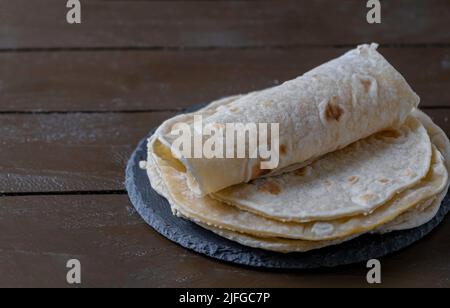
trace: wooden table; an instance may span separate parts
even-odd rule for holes
[[[0,0],[0,287],[66,286],[66,262],[74,257],[82,262],[82,286],[151,287],[262,287],[366,286],[366,264],[310,272],[266,271],[240,267],[215,261],[188,251],[168,241],[145,224],[135,212],[124,189],[124,171],[127,160],[137,143],[149,130],[185,107],[224,96],[276,85],[344,52],[359,43],[375,41],[382,44],[381,52],[399,69],[422,98],[421,107],[450,134],[450,2],[446,0],[402,0],[382,2],[382,24],[372,25],[367,24],[365,1],[142,1],[82,1],[82,25],[68,25],[65,19],[65,0]],[[382,259],[383,286],[450,287],[450,222],[447,218],[431,235],[409,248]]]

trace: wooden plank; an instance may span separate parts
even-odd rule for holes
[[[0,143],[2,150],[0,154],[0,193],[61,192],[86,191],[123,190],[124,172],[127,160],[139,141],[144,138],[150,129],[156,126],[166,118],[170,117],[173,113],[133,113],[129,114],[59,114],[37,115],[0,115]],[[449,134],[450,132],[450,109],[434,109],[425,111]]]
[[[66,279],[66,264],[69,259],[75,258],[80,260],[82,267],[82,287],[297,287],[350,287],[367,286],[365,263],[346,267],[311,272],[275,271],[263,271],[226,264],[195,254],[168,241],[146,225],[133,210],[126,196],[67,196],[7,197],[0,198],[0,287],[67,287]],[[434,232],[408,249],[382,259],[383,287],[449,287],[450,268],[448,264],[450,225],[448,218]]]
[[[130,155],[140,139],[144,138],[151,129],[173,114],[161,113],[123,114],[69,114],[37,115],[0,115],[0,144],[2,149],[0,153],[0,192],[32,192],[65,191],[123,190],[125,166]]]
[[[177,52],[173,51],[134,51],[72,52],[52,52],[0,53],[0,111],[56,111],[176,109],[230,95],[265,88],[296,77],[310,69],[344,53],[348,49],[334,48],[294,48],[286,50],[226,50]],[[380,50],[387,58],[405,77],[422,98],[422,106],[450,106],[450,48],[381,48]]]
[[[382,23],[377,25],[368,24],[366,20],[366,1],[352,0],[341,1],[311,0],[306,1],[284,0],[254,2],[250,1],[106,1],[91,0],[82,2],[82,24],[71,25],[66,22],[66,1],[54,0],[37,1],[19,0],[12,1],[2,0],[0,14],[2,25],[0,32],[0,48],[6,49],[27,48],[79,48],[94,47],[99,48],[122,47],[240,47],[354,44],[372,40],[389,44],[426,43],[450,43],[450,32],[442,30],[450,28],[450,3],[446,0],[408,0],[386,1],[382,3]]]

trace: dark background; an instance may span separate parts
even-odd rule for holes
[[[246,287],[367,286],[365,264],[310,272],[262,271],[221,263],[190,252],[168,241],[146,226],[134,211],[127,197],[123,184],[126,161],[137,143],[153,127],[183,108],[224,96],[267,87],[295,77],[361,43],[376,41],[381,44],[380,50],[405,77],[422,98],[421,107],[449,134],[450,127],[450,0],[382,0],[382,24],[370,26],[366,21],[366,0],[250,1],[206,1],[82,0],[82,25],[66,24],[66,0],[0,0],[0,286],[66,286],[66,262],[74,257],[81,261],[83,286]],[[450,287],[450,225],[447,218],[432,234],[410,248],[382,259],[383,286],[423,286]]]

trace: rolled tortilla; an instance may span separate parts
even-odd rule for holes
[[[156,152],[180,171],[186,172],[189,187],[196,195],[203,196],[223,189],[233,185],[246,182],[259,177],[280,173],[306,164],[318,157],[346,146],[381,130],[398,126],[403,123],[407,116],[419,104],[419,98],[413,91],[402,76],[376,50],[378,45],[362,45],[338,58],[322,65],[293,80],[284,83],[280,86],[217,102],[197,113],[179,116],[165,122],[156,132]],[[261,159],[249,158],[189,158],[170,148],[178,136],[171,133],[173,129],[180,122],[189,124],[194,135],[201,133],[194,129],[193,120],[195,115],[202,115],[204,126],[223,128],[226,123],[279,123],[279,165],[271,170],[264,170],[261,165]],[[224,140],[225,147],[232,147]]]

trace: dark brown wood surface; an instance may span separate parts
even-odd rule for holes
[[[0,19],[5,30],[0,32],[0,47],[9,49],[26,48],[174,48],[195,48],[226,47],[230,48],[319,45],[339,45],[354,44],[373,40],[387,44],[402,44],[417,43],[435,44],[450,43],[450,32],[444,31],[450,27],[450,14],[447,0],[406,0],[384,1],[383,6],[384,14],[382,23],[375,26],[366,23],[366,1],[352,0],[345,0],[334,3],[327,0],[310,0],[306,1],[288,0],[251,1],[137,1],[121,0],[117,1],[91,0],[83,2],[84,12],[81,25],[74,26],[67,24],[64,18],[66,14],[65,1],[55,0],[30,1],[26,0],[1,0]]]
[[[1,71],[0,111],[130,111],[170,110],[183,108],[200,102],[207,102],[220,97],[247,92],[275,85],[283,81],[291,79],[310,69],[344,53],[348,48],[323,48],[252,49],[240,50],[231,49],[176,51],[62,51],[40,52],[10,52],[0,53]],[[450,93],[447,89],[450,81],[450,48],[380,48],[383,53],[404,75],[421,97],[423,106],[437,106],[448,105],[450,101]]]
[[[212,260],[186,250],[158,235],[138,217],[127,198],[123,183],[126,161],[138,142],[152,127],[186,107],[224,96],[276,85],[342,53],[358,43],[376,41],[382,44],[381,51],[404,75],[421,97],[423,109],[450,135],[450,2],[443,0],[412,0],[382,1],[383,21],[381,25],[370,25],[365,22],[365,1],[159,1],[104,1],[96,0],[82,1],[83,24],[69,26],[65,21],[65,1],[55,0],[27,1],[0,0],[0,287],[67,286],[65,265],[69,259],[79,258],[83,266],[83,286],[214,287],[300,287],[367,286],[365,264],[312,272],[266,271],[240,267]],[[450,225],[448,218],[432,234],[410,248],[382,259],[383,286],[404,287],[450,287]]]
[[[37,286],[48,287],[66,286],[66,272],[65,263],[72,258],[79,259],[83,267],[82,285],[86,287],[238,287],[355,287],[367,285],[365,281],[367,271],[364,264],[314,271],[279,271],[257,270],[228,264],[200,256],[168,241],[145,224],[134,211],[126,195],[99,196],[83,195],[79,196],[51,196],[5,197],[0,200],[1,213],[0,252],[1,276],[0,287],[12,286],[23,287]],[[416,287],[425,286],[448,287],[449,281],[448,273],[449,267],[448,260],[450,223],[448,219],[429,236],[412,247],[382,259],[384,287]]]

